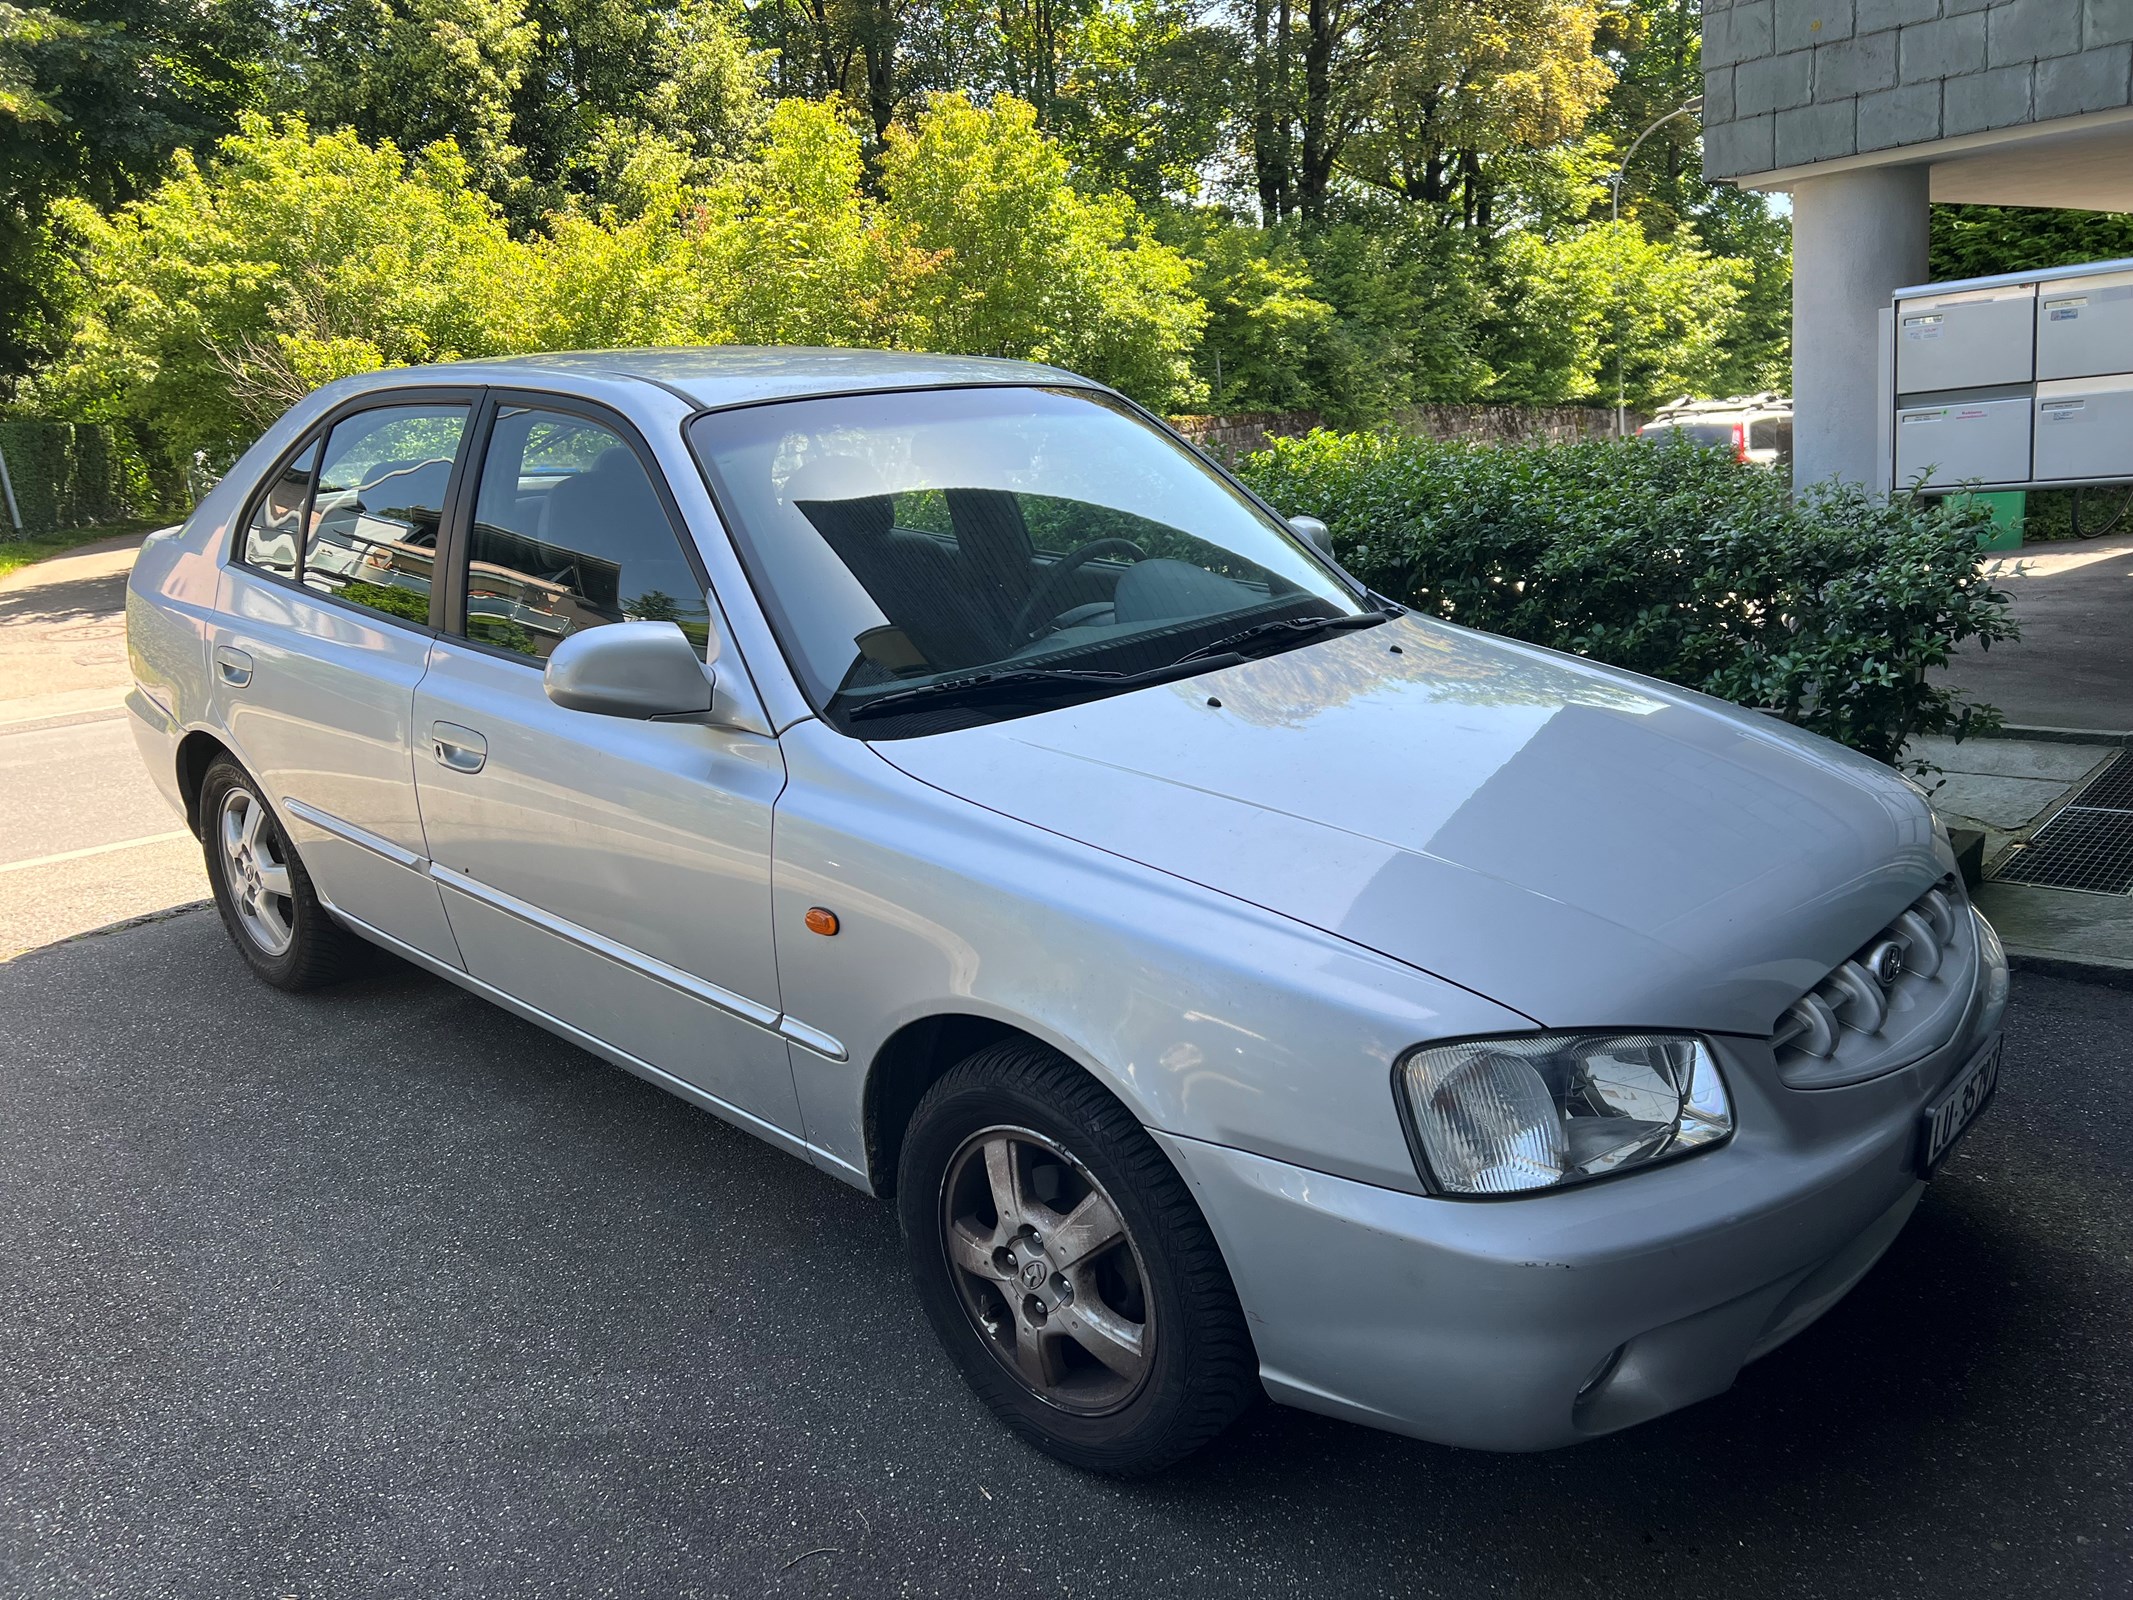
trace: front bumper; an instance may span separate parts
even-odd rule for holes
[[[1743,1365],[1802,1330],[1857,1282],[1895,1239],[1925,1189],[1916,1167],[1919,1111],[1989,1042],[1996,1016],[1920,1061],[1863,1084],[1809,1092],[1782,1090],[1771,1077],[1728,1064],[1740,1126],[1731,1144],[1668,1166],[1565,1192],[1494,1201],[1448,1200],[1376,1187],[1173,1134],[1156,1135],[1192,1188],[1231,1268],[1271,1396],[1289,1404],[1441,1443],[1499,1450],[1549,1449],[1617,1430],[1725,1391]]]

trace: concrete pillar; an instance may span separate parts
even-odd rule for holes
[[[1923,165],[1877,168],[1800,180],[1793,188],[1793,313],[1794,483],[1800,487],[1832,477],[1877,484],[1879,312],[1898,288],[1925,282],[1928,276],[1929,172]]]

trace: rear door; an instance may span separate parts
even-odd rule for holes
[[[656,464],[625,420],[565,398],[497,392],[490,401],[468,514],[447,556],[450,613],[415,696],[416,772],[423,822],[454,934],[470,974],[768,1130],[796,1133],[800,1127],[781,1018],[771,936],[770,863],[772,808],[785,779],[781,749],[769,734],[596,715],[557,707],[544,693],[543,666],[558,642],[576,632],[627,619],[674,620],[701,647],[713,623],[708,585]]]
[[[441,960],[459,961],[436,889],[426,874],[427,847],[416,802],[411,755],[413,695],[431,651],[435,547],[478,401],[478,390],[395,390],[339,408],[278,466],[239,525],[225,572],[220,621],[211,645],[213,684],[224,726],[243,761],[266,789],[323,896],[335,909]]]

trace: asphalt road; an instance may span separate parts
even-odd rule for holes
[[[123,699],[131,681],[124,636],[124,586],[141,538],[135,535],[92,544],[0,577],[0,960],[51,941],[203,898],[209,889],[197,844],[151,782],[134,742]]]
[[[1002,1434],[958,1385],[907,1290],[887,1209],[440,982],[394,967],[320,997],[291,1000],[253,983],[206,911],[36,951],[0,968],[0,1595],[19,1596],[1403,1595],[1887,1597],[2133,1594],[2133,1154],[2125,1089],[2133,994],[2022,976],[2003,1090],[1880,1268],[1818,1327],[1748,1372],[1731,1394],[1629,1433],[1549,1456],[1495,1457],[1426,1446],[1266,1406],[1208,1454],[1157,1482],[1123,1486],[1058,1469]]]

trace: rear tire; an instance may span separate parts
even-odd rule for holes
[[[212,763],[203,778],[199,797],[203,850],[218,912],[232,940],[259,978],[284,991],[299,992],[323,986],[353,973],[366,948],[327,913],[299,856],[255,782],[234,760],[223,756]]]
[[[1036,1448],[1076,1467],[1125,1477],[1155,1473],[1205,1445],[1227,1428],[1259,1393],[1256,1358],[1226,1265],[1186,1186],[1135,1118],[1088,1075],[1052,1051],[1024,1040],[984,1048],[949,1071],[923,1097],[905,1134],[898,1176],[900,1218],[920,1299],[950,1355],[994,1414]]]

